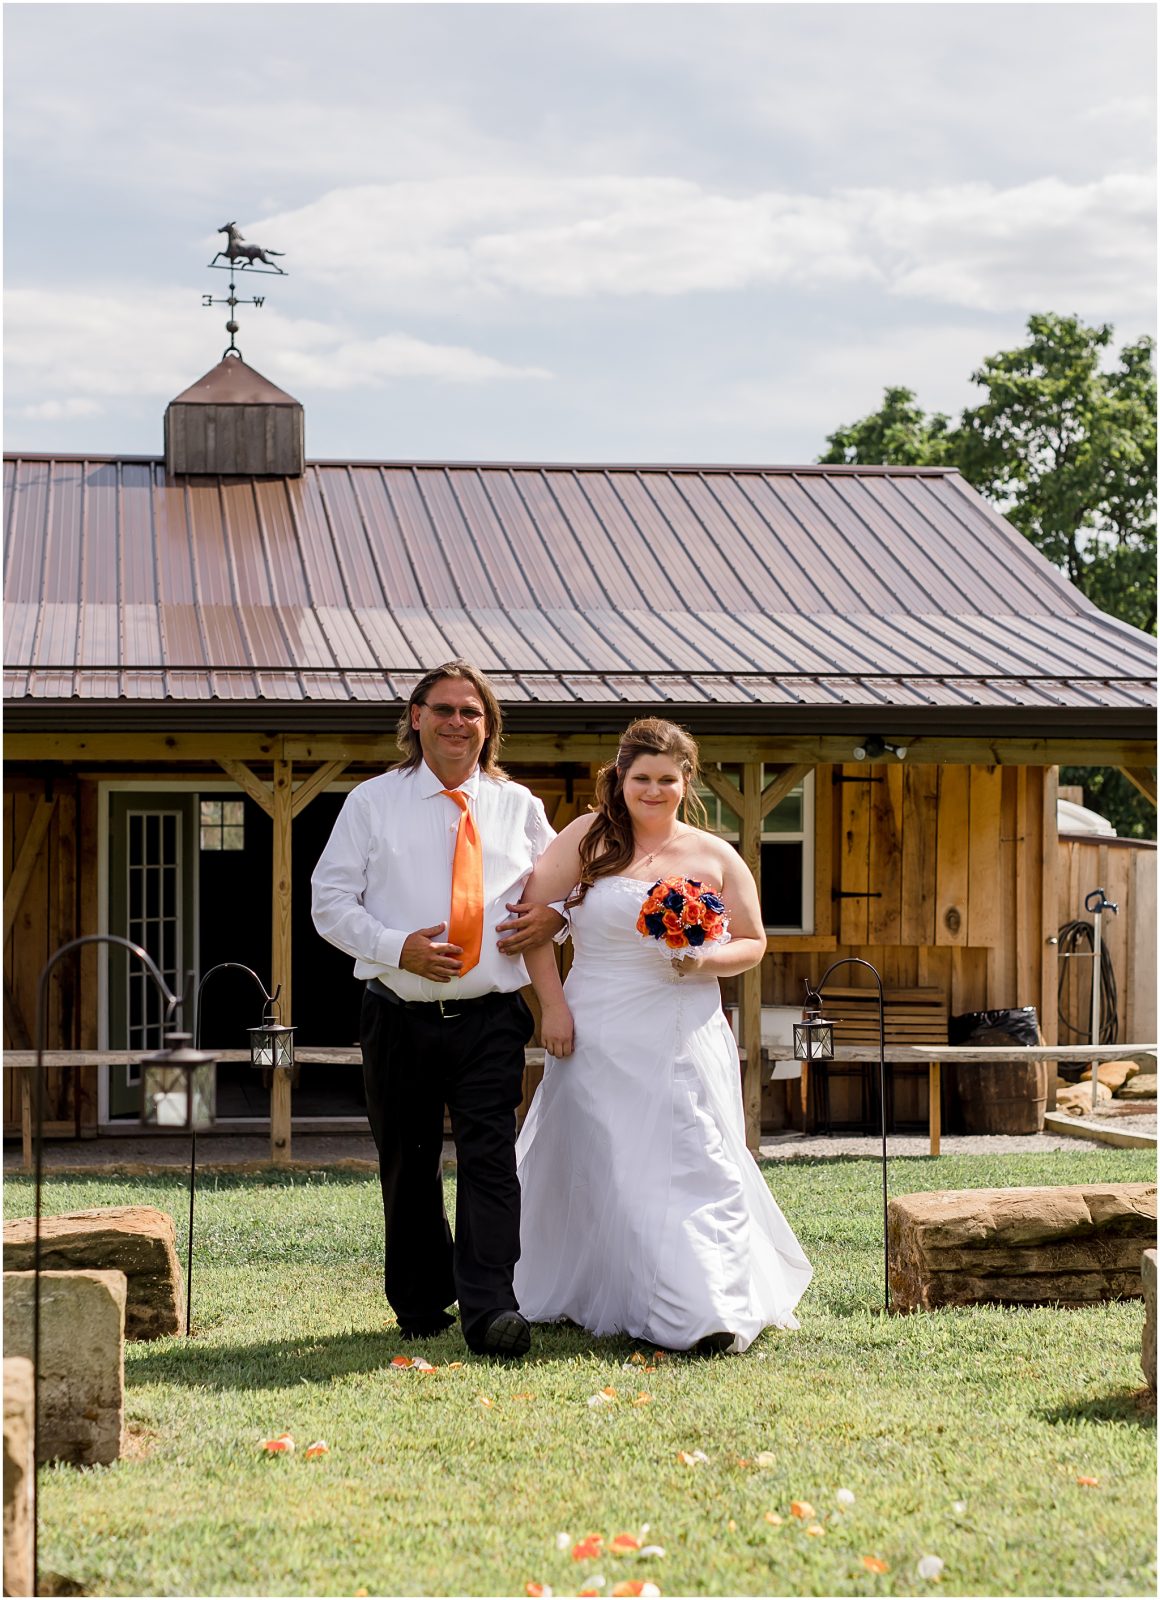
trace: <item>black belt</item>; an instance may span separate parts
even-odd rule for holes
[[[494,991],[479,996],[444,1000],[423,1001],[405,1000],[375,978],[367,982],[367,989],[378,999],[409,1012],[423,1014],[443,1020],[450,1020],[466,1011],[506,997],[506,992]]]

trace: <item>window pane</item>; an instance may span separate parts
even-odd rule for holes
[[[802,927],[803,845],[799,842],[763,843],[761,849],[761,893],[763,922],[766,927],[795,929]]]
[[[222,849],[240,851],[244,849],[244,829],[240,826],[225,826],[222,830]]]
[[[763,825],[763,834],[789,833],[801,833],[803,824],[803,793],[800,786],[784,797],[765,819]]]
[[[200,833],[200,848],[204,851],[221,849],[221,829],[213,826],[202,826]]]
[[[237,801],[222,802],[222,820],[225,825],[232,826],[241,826],[243,822],[244,808],[244,802],[238,799]]]
[[[203,826],[209,824],[220,824],[223,819],[222,814],[223,801],[215,800],[201,800],[200,805],[200,819]]]

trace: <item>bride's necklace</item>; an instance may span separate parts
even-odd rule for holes
[[[675,840],[679,836],[675,831],[669,838],[665,840],[637,862],[635,858],[632,865],[638,864],[642,867],[647,869],[651,867],[655,857],[663,853]]]

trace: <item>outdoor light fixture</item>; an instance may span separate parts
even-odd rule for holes
[[[822,1015],[821,991],[832,972],[842,965],[853,964],[867,967],[877,983],[879,1023],[879,1080],[883,1222],[884,1276],[884,1306],[888,1311],[890,1304],[887,1213],[888,1197],[887,1172],[885,1052],[884,994],[881,976],[873,965],[861,958],[842,958],[829,965],[816,987],[806,981],[805,1018],[793,1027],[794,1058],[804,1062],[827,1062],[834,1059],[834,1024]]]
[[[34,1158],[33,1324],[32,1529],[33,1594],[40,1593],[38,1557],[38,1466],[41,1323],[41,1244],[44,1102],[44,1040],[47,982],[55,965],[66,955],[88,944],[103,943],[121,947],[141,961],[166,1004],[162,1026],[167,1026],[183,1000],[170,990],[154,960],[144,948],[116,934],[95,934],[78,937],[55,950],[41,970],[38,981],[35,1036],[36,1060],[33,1090],[35,1115]],[[169,1048],[140,1060],[142,1083],[142,1122],[193,1131],[212,1122],[214,1057],[187,1048],[188,1034],[169,1033]],[[151,1103],[153,1116],[147,1120],[146,1111]]]
[[[274,1009],[280,987],[271,995],[253,969],[237,962],[222,962],[205,972],[197,990],[194,1019],[194,1049],[200,1046],[202,1011],[202,995],[207,982],[218,973],[227,970],[235,970],[246,974],[257,986],[264,1000],[263,1020],[260,1026],[246,1030],[250,1036],[250,1061],[252,1067],[292,1067],[294,1062],[293,1040],[294,1028],[274,1022]],[[186,1295],[186,1334],[190,1332],[191,1323],[195,1192],[196,1188],[196,1132],[201,1123],[195,1123],[191,1128],[191,1159],[189,1189],[189,1212]],[[211,1114],[212,1118],[213,1071],[210,1075]]]
[[[877,761],[887,752],[891,753],[900,761],[906,757],[908,746],[885,741],[880,735],[871,735],[864,738],[852,751],[854,758],[859,761]]]

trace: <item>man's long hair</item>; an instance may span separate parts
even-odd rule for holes
[[[462,660],[455,660],[431,669],[417,683],[397,724],[396,742],[404,758],[396,764],[395,770],[414,771],[421,765],[424,759],[418,731],[412,727],[412,707],[426,703],[427,696],[434,684],[442,679],[465,680],[474,688],[484,709],[487,733],[479,758],[479,768],[487,777],[506,781],[507,775],[497,761],[502,732],[503,718],[499,702],[487,679],[477,668]]]
[[[597,878],[622,873],[631,862],[636,848],[631,818],[623,795],[624,782],[632,765],[642,754],[671,757],[685,779],[686,790],[682,808],[684,820],[703,828],[709,819],[696,788],[700,779],[697,744],[685,730],[672,722],[652,717],[635,720],[622,734],[615,759],[601,768],[596,779],[593,809],[597,816],[578,846],[581,866],[579,885],[567,905],[579,904]]]

